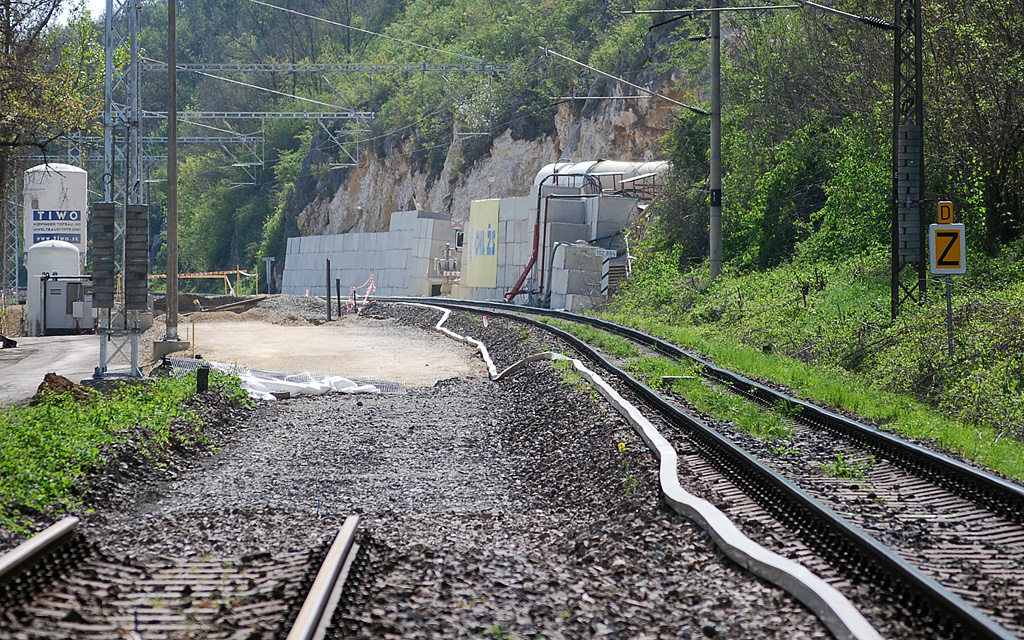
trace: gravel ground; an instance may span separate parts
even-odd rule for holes
[[[211,406],[211,437],[222,444],[214,455],[182,451],[157,471],[126,453],[100,477],[105,490],[86,520],[85,532],[107,551],[124,557],[229,557],[262,552],[278,553],[305,549],[333,535],[347,514],[362,513],[361,534],[370,569],[352,588],[337,616],[340,637],[364,638],[537,637],[699,638],[828,638],[822,625],[789,595],[743,572],[719,554],[701,531],[663,506],[657,491],[655,463],[631,429],[587,387],[545,362],[533,364],[506,381],[450,380],[400,396],[322,396],[262,404],[251,410]],[[481,320],[455,313],[448,328],[485,339],[500,369],[530,353],[559,345],[532,339],[528,332],[492,318],[485,329]],[[416,326],[432,328],[439,314],[383,303],[368,311]]]

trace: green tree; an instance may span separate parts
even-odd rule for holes
[[[0,5],[0,184],[6,184],[9,158],[28,147],[46,154],[58,138],[96,128],[102,103],[102,50],[98,45],[95,30],[83,5],[74,9],[66,27],[57,26],[57,18],[65,3],[60,0],[7,0]]]
[[[980,238],[985,249],[994,256],[1002,244],[1020,237],[1024,229],[1024,4],[1010,0],[990,0],[978,3],[961,0],[933,0],[925,5],[925,37],[931,70],[926,86],[927,146],[926,171],[937,194],[943,199],[951,199],[957,204],[958,216],[970,225],[973,237]]]

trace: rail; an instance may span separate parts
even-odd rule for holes
[[[747,453],[708,425],[674,406],[654,391],[614,365],[590,345],[567,332],[525,315],[529,314],[553,316],[598,327],[641,340],[651,348],[713,366],[659,339],[621,325],[566,312],[522,307],[501,303],[410,298],[380,298],[382,302],[413,302],[472,312],[486,309],[492,315],[530,324],[556,335],[584,355],[614,374],[622,383],[669,419],[687,430],[716,467],[789,528],[800,533],[812,548],[835,560],[837,568],[869,575],[874,583],[903,591],[901,596],[916,607],[927,608],[937,620],[945,620],[964,637],[1014,640],[1015,636],[881,543],[829,509],[791,482]],[[950,460],[945,469],[964,469],[974,475],[988,476],[987,483],[994,486],[1011,485],[991,475]],[[920,450],[930,459],[941,455],[889,436],[887,440],[910,447],[905,451]]]

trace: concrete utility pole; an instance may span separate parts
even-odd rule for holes
[[[166,294],[166,324],[165,341],[178,341],[178,227],[177,188],[178,184],[177,149],[176,51],[176,0],[168,0],[168,147],[166,227],[167,239]]]
[[[164,340],[154,343],[154,359],[187,349],[188,342],[180,340],[178,332],[178,232],[178,166],[177,162],[178,122],[176,79],[177,74],[176,51],[176,0],[168,0],[168,7],[168,122],[167,197],[166,224],[167,257],[166,274],[166,304],[165,335]]]
[[[776,9],[796,9],[801,5],[788,5],[745,7],[721,7],[721,0],[711,0],[711,8],[701,9],[635,10],[622,12],[626,14],[679,14],[679,17],[693,18],[700,13],[710,13],[710,33],[707,39],[711,41],[710,73],[711,91],[711,110],[710,114],[701,110],[690,109],[705,115],[711,115],[710,129],[709,216],[709,274],[712,281],[721,274],[723,263],[722,206],[721,111],[721,41],[720,14],[725,11],[736,12],[762,11]]]
[[[710,201],[709,236],[709,257],[710,279],[715,280],[722,270],[723,260],[722,227],[722,180],[721,157],[721,66],[720,58],[721,48],[720,13],[720,0],[712,0],[711,5],[711,102],[709,195]]]

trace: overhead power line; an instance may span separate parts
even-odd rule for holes
[[[694,113],[707,116],[711,114],[703,109],[684,103],[675,100],[664,95],[605,72],[598,69],[558,53],[545,47],[538,47],[547,55],[552,55],[619,82],[650,95],[664,100],[676,105],[687,109]]]
[[[207,112],[178,112],[178,118],[193,120],[200,119],[254,119],[258,120],[275,119],[362,120],[372,120],[375,115],[371,112],[358,112],[348,110],[341,112],[310,112],[306,111],[296,112],[220,112],[213,111]],[[140,113],[142,118],[153,119],[162,119],[168,116],[167,111],[158,111],[144,110]]]
[[[363,29],[346,24],[326,19],[321,17],[308,14],[258,0],[250,0],[252,3],[310,19],[390,40],[411,46],[452,56],[459,58],[473,61],[479,63],[484,63],[485,61],[478,58],[436,48],[405,40],[384,34]]]
[[[389,73],[412,73],[429,72],[452,73],[496,73],[507,72],[511,69],[511,65],[493,65],[480,61],[470,65],[448,64],[427,62],[415,63],[341,63],[319,64],[286,63],[276,64],[213,63],[177,64],[177,70],[187,72],[240,73],[366,73],[370,74]],[[142,66],[144,71],[166,71],[167,67],[165,63],[155,61]]]
[[[279,91],[229,78],[200,71],[192,71],[203,76],[208,77],[230,83],[285,97],[315,104],[337,110],[341,112],[353,112],[350,108],[332,104]],[[159,62],[153,59],[143,57],[143,60],[152,63]],[[180,66],[175,67],[180,69]]]

